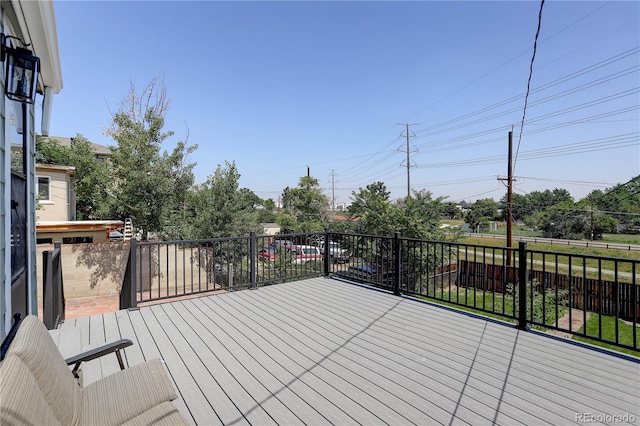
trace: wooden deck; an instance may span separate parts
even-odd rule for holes
[[[175,403],[187,418],[200,425],[219,424],[233,425],[304,424],[422,425],[545,424],[589,423],[586,416],[601,423],[640,423],[640,363],[552,338],[401,297],[331,279],[319,278],[250,290],[246,290],[69,320],[51,334],[65,356],[120,338],[131,338],[135,345],[125,350],[129,366],[158,356],[164,360],[180,397]],[[85,384],[118,370],[115,356],[84,365],[83,380]]]

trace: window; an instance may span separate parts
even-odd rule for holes
[[[89,243],[93,243],[93,237],[89,236],[84,236],[86,237],[63,237],[63,244],[76,244]]]
[[[40,201],[49,201],[51,200],[50,195],[50,178],[48,177],[38,177],[38,193]]]

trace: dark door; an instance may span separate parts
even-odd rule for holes
[[[27,314],[28,301],[27,262],[27,228],[26,224],[27,218],[26,185],[26,180],[24,176],[18,173],[12,172],[11,185],[11,282],[12,304],[12,314],[21,313],[23,317]]]

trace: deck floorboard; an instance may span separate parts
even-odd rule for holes
[[[625,416],[640,425],[640,362],[535,332],[518,330],[512,326],[338,280],[315,278],[247,291],[237,291],[69,320],[51,334],[65,356],[70,356],[78,346],[84,350],[112,340],[130,338],[135,344],[125,350],[126,364],[130,366],[155,358],[162,358],[179,395],[175,405],[194,424],[262,425],[279,424],[394,425],[577,424],[581,414]],[[119,369],[115,357],[83,365],[83,381],[85,385]]]

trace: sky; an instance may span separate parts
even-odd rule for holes
[[[170,103],[165,129],[176,133],[162,144],[170,152],[179,140],[199,145],[189,161],[196,162],[195,183],[202,183],[227,161],[235,163],[241,176],[240,185],[277,202],[284,188],[297,186],[308,170],[335,204],[348,203],[352,192],[377,181],[384,182],[394,198],[404,197],[411,190],[425,190],[454,202],[504,197],[508,163],[508,134],[513,131],[515,194],[566,188],[577,201],[595,189],[604,190],[640,175],[640,1],[544,2],[533,64],[534,43],[539,21],[540,2],[482,1],[319,1],[247,2],[193,1],[54,1],[54,5],[64,87],[54,101],[49,135],[71,137],[81,134],[92,142],[109,146],[116,142],[103,134],[132,84],[140,92],[155,75],[164,81]],[[406,123],[409,127],[409,156],[407,152]]]

